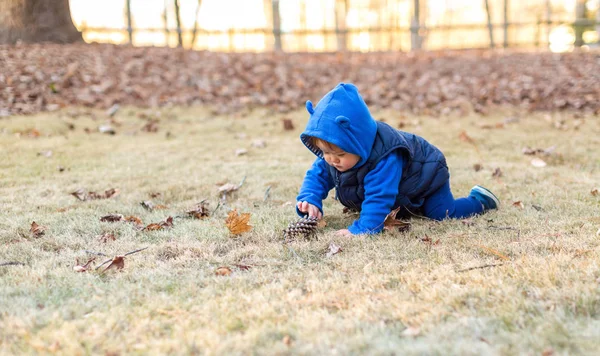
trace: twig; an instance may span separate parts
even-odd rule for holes
[[[86,250],[83,251],[89,254],[100,256],[109,257],[109,256],[103,253],[97,252]]]
[[[487,227],[491,229],[504,230],[518,230],[517,228],[511,227],[502,227],[490,225],[490,226]]]
[[[458,273],[463,272],[469,271],[471,270],[487,268],[492,267],[501,266],[505,264],[503,263],[499,263],[497,264],[489,264],[478,266],[476,266],[459,270],[457,271]]]
[[[246,179],[246,176],[244,176],[238,186],[236,190],[242,187],[242,186]]]
[[[264,197],[263,201],[266,202],[269,197],[271,188],[271,186],[269,185],[266,190],[264,194]]]
[[[129,252],[122,255],[123,257],[139,252],[144,250],[150,247],[149,246]],[[102,266],[109,262],[110,262],[115,258],[109,258],[103,262],[98,266],[94,269],[97,270]]]
[[[25,263],[20,262],[16,261],[12,261],[8,262],[2,263],[1,262],[0,267],[4,266],[19,265],[25,266]]]
[[[299,260],[303,262],[303,260],[296,252],[293,248],[288,245],[284,243],[285,246],[291,251],[293,255],[299,259]]]
[[[221,203],[219,200],[218,203],[216,207],[211,214],[211,215],[215,215],[214,214],[219,208]]]

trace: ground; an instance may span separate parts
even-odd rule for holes
[[[599,126],[597,118],[569,112],[528,113],[506,107],[485,117],[418,117],[386,111],[374,112],[374,117],[427,138],[447,155],[454,195],[465,195],[475,183],[493,190],[502,201],[501,209],[470,220],[436,222],[413,217],[409,232],[390,231],[376,236],[335,237],[333,233],[354,221],[331,196],[325,203],[325,225],[313,239],[282,244],[282,229],[295,219],[294,200],[304,174],[314,158],[298,139],[307,117],[303,111],[282,115],[259,109],[221,117],[204,108],[137,109],[120,107],[111,123],[106,112],[73,107],[50,113],[0,119],[0,264],[14,261],[22,264],[0,266],[0,353],[119,354],[173,353],[214,354],[592,354],[600,348],[600,197]],[[74,267],[94,256],[85,250],[113,256],[145,247],[149,248],[126,257],[123,270],[75,272]],[[100,222],[100,217],[114,213],[137,216],[146,225],[175,217],[173,226],[146,232],[127,222]],[[229,210],[251,214],[252,231],[233,237],[224,223]],[[114,187],[121,193],[107,199],[81,201],[69,193],[82,189],[101,193]],[[185,212],[204,199],[210,216],[203,219],[188,218]],[[242,186],[223,197],[217,188],[226,182]],[[147,211],[139,203],[148,200],[166,208]],[[29,232],[33,221],[46,229],[41,237]],[[103,242],[97,236],[112,231],[117,240]],[[335,256],[326,254],[332,242],[342,248]],[[98,133],[98,127],[109,124],[116,134]],[[231,275],[217,275],[218,267],[229,267]],[[294,123],[294,130],[284,130],[283,118]],[[531,164],[534,158],[548,163],[544,168]],[[522,153],[526,147],[538,151],[535,156]],[[106,258],[98,256],[95,267]]]

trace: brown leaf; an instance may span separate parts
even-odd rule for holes
[[[120,270],[124,268],[124,256],[115,256],[111,262],[103,271],[104,272],[105,272],[110,269],[113,269]]]
[[[474,168],[475,172],[479,172],[482,168],[483,170],[483,166],[481,164],[477,163],[473,165],[473,170]]]
[[[160,230],[164,228],[172,227],[173,225],[173,219],[170,215],[165,221],[157,223],[152,223],[145,227],[143,230],[148,231],[153,231]]]
[[[158,120],[149,120],[141,129],[141,131],[154,133],[159,131],[158,123]]]
[[[204,201],[202,201],[194,206],[193,208],[185,212],[189,216],[197,219],[201,219],[205,218],[209,216],[208,203]]]
[[[496,168],[493,172],[491,177],[498,178],[502,177],[503,174],[500,168]]]
[[[73,267],[73,270],[76,272],[87,272],[90,267],[91,262],[92,262],[96,259],[95,257],[90,259],[84,264],[80,266],[78,261],[77,264],[77,265]]]
[[[230,211],[226,220],[225,223],[232,235],[239,235],[252,229],[252,226],[248,224],[251,214],[249,213],[243,213],[239,215],[236,209]]]
[[[159,192],[152,192],[154,193],[150,193],[150,197],[152,198],[156,198],[161,196],[161,193]]]
[[[143,224],[142,220],[139,218],[135,216],[128,216],[124,218],[125,221],[130,222],[137,226],[142,226]]]
[[[439,244],[440,243],[440,239],[438,239],[434,242],[429,236],[425,235],[424,237],[418,239],[421,241],[429,245],[434,245],[434,246]]]
[[[526,208],[525,207],[525,206],[522,201],[516,201],[512,203],[512,206],[522,209]]]
[[[78,190],[71,193],[70,194],[74,196],[81,201],[83,201],[87,200],[87,193],[82,189],[78,189]]]
[[[294,125],[291,119],[282,119],[283,125],[284,130],[289,131],[294,130]]]
[[[112,188],[107,190],[106,190],[104,194],[104,198],[107,199],[114,197],[120,194],[120,190],[117,188]]]
[[[476,246],[477,246],[494,255],[502,259],[507,261],[510,260],[507,256],[494,249],[481,245],[477,244]]]
[[[253,267],[249,265],[238,264],[233,265],[241,270],[242,270],[246,271],[251,269]]]
[[[222,185],[218,188],[218,191],[225,194],[235,191],[239,188],[239,186],[231,183],[227,183]]]
[[[143,208],[149,211],[153,211],[154,209],[154,204],[150,201],[142,201],[140,204]]]
[[[110,241],[115,241],[116,239],[116,235],[115,237],[114,233],[108,232],[106,232],[96,237],[102,243],[106,243]]]
[[[319,220],[317,224],[317,228],[325,228],[323,227],[327,226],[327,222],[323,218]]]
[[[124,220],[124,216],[121,214],[109,214],[111,215],[107,215],[100,218],[100,221],[105,222],[117,222],[122,221]]]
[[[475,144],[475,142],[464,130],[462,131],[461,131],[459,135],[459,139],[464,142],[470,143],[471,144]]]
[[[599,189],[597,188],[593,188],[595,189],[592,189],[590,193],[591,193],[592,196],[598,196],[599,192]]]
[[[215,274],[218,276],[227,276],[231,275],[232,271],[229,267],[225,266],[220,266],[222,267],[218,267],[215,271]]]
[[[328,248],[326,255],[327,258],[331,257],[336,254],[340,252],[342,252],[342,248],[334,243],[335,242],[331,242]]]
[[[395,208],[397,209],[391,211],[386,217],[384,221],[384,230],[388,230],[391,231],[395,229],[396,229],[401,232],[405,232],[409,230],[410,230],[411,224],[407,222],[406,222],[396,219],[396,216],[399,211],[402,207]]]
[[[33,236],[33,237],[38,238],[44,235],[45,233],[46,227],[39,225],[34,221],[31,223],[30,232]]]

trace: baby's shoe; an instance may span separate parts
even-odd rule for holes
[[[481,186],[477,185],[472,188],[470,192],[470,196],[471,196],[478,200],[483,206],[485,211],[495,209],[497,209],[500,203],[497,197],[489,190]]]

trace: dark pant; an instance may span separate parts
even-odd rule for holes
[[[483,206],[478,200],[471,196],[455,199],[454,198],[450,189],[450,183],[448,182],[425,200],[422,209],[423,212],[426,217],[436,220],[442,220],[448,218],[466,218],[483,212]]]

